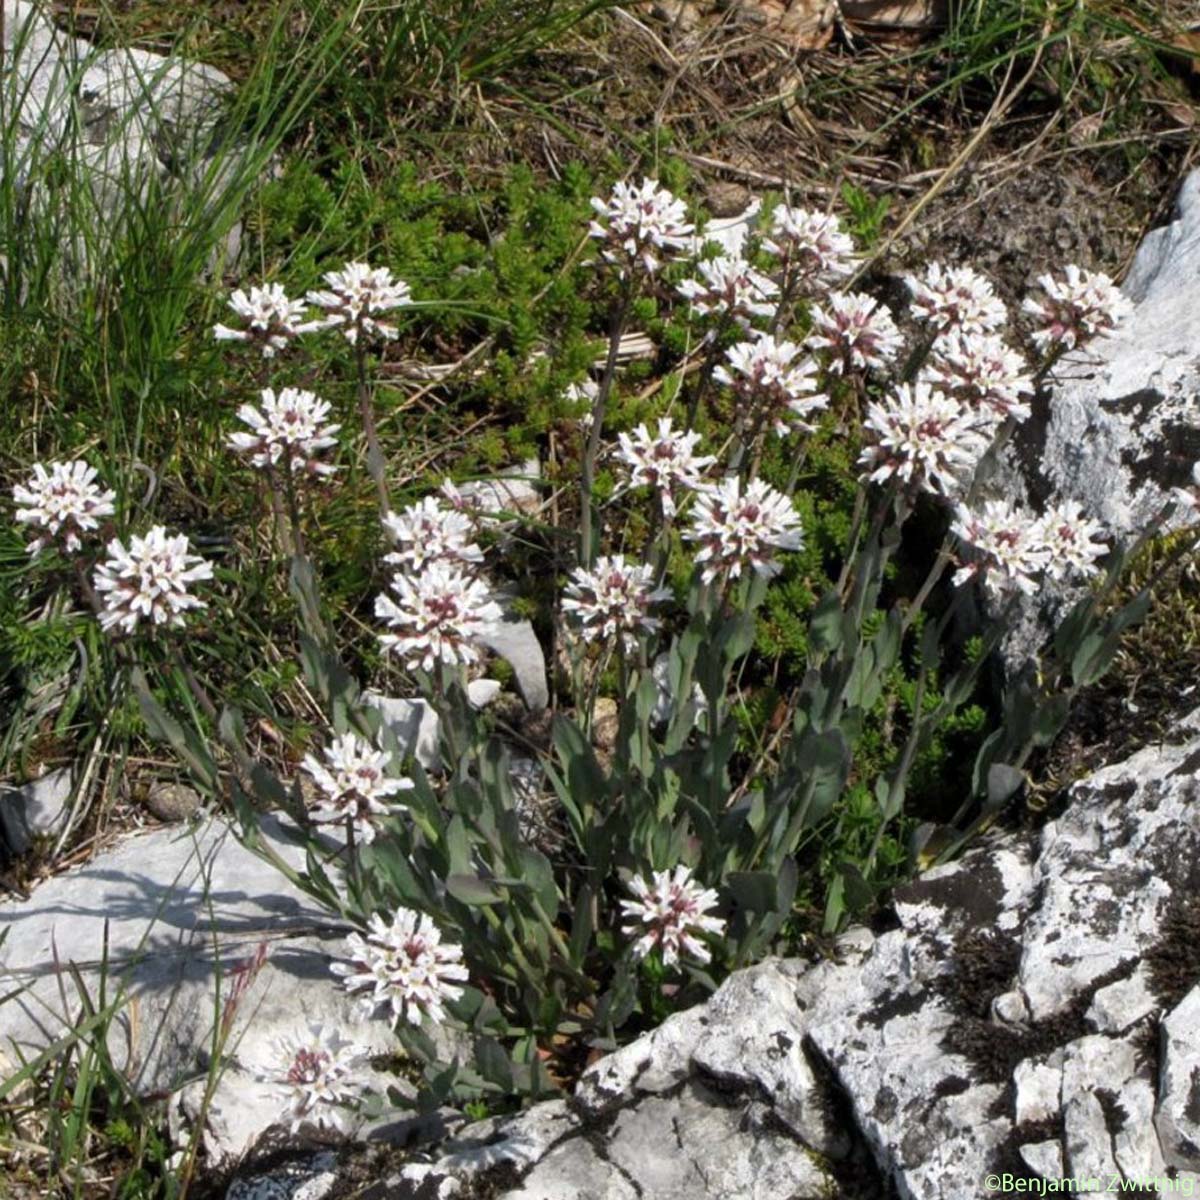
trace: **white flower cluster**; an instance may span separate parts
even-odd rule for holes
[[[367,1056],[367,1049],[342,1037],[336,1029],[327,1029],[322,1022],[310,1022],[303,1033],[281,1036],[271,1042],[271,1059],[257,1063],[253,1072],[258,1080],[284,1092],[287,1098],[286,1111],[291,1132],[295,1133],[305,1122],[342,1129],[346,1109],[358,1099],[361,1089],[359,1081],[360,1069]]]
[[[1030,407],[1023,397],[1031,397],[1035,389],[1022,356],[1008,347],[998,335],[977,333],[969,334],[954,329],[934,343],[930,360],[923,369],[921,378],[972,409],[1000,420],[1010,418],[1019,423],[1030,417]]]
[[[899,385],[885,401],[870,403],[863,425],[869,439],[858,462],[871,482],[882,483],[895,479],[909,488],[951,496],[964,487],[988,443],[972,410],[955,399],[923,382]]]
[[[375,839],[380,818],[393,814],[395,807],[388,799],[414,786],[411,780],[387,775],[386,769],[393,756],[374,747],[353,732],[334,738],[324,753],[325,763],[307,754],[301,764],[316,783],[322,795],[321,801],[310,809],[308,815],[316,823],[345,824],[351,822],[356,838],[366,845]]]
[[[326,423],[331,406],[309,391],[285,387],[278,394],[268,386],[262,390],[260,408],[244,403],[236,415],[252,432],[235,432],[228,440],[229,447],[248,456],[254,466],[265,469],[281,466],[289,472],[313,475],[331,475],[336,468],[319,460],[318,454],[336,444],[339,425]]]
[[[703,888],[693,879],[689,868],[680,864],[672,871],[654,871],[649,881],[635,876],[628,885],[635,899],[619,901],[629,923],[622,927],[622,933],[638,938],[633,947],[634,957],[643,958],[656,949],[660,950],[664,966],[673,967],[683,954],[704,965],[711,960],[710,952],[700,939],[701,934],[723,934],[726,921],[706,914],[719,903],[716,891]]]
[[[257,346],[264,358],[273,358],[301,335],[338,327],[349,342],[355,343],[362,334],[389,340],[398,336],[395,327],[378,320],[381,315],[413,303],[406,283],[394,278],[389,268],[374,268],[362,262],[350,262],[339,271],[327,272],[323,277],[327,288],[308,292],[304,300],[291,300],[279,283],[234,290],[227,303],[241,322],[238,327],[217,323],[211,332],[217,340],[247,343]],[[307,305],[323,310],[320,316],[308,317]]]
[[[353,345],[362,334],[393,340],[399,334],[395,327],[378,320],[378,316],[413,303],[408,285],[394,277],[388,268],[374,268],[363,262],[350,262],[341,271],[329,272],[323,276],[327,289],[308,292],[307,301],[327,312],[329,322],[338,325],[346,339]]]
[[[233,292],[227,303],[244,325],[240,329],[219,323],[212,328],[215,339],[250,343],[259,346],[263,358],[273,358],[297,337],[327,327],[325,320],[306,320],[305,301],[290,300],[280,284],[270,284],[265,286],[252,286],[248,290],[238,289]]]
[[[796,360],[801,351],[800,345],[765,333],[758,333],[753,339],[737,343],[727,351],[728,367],[718,365],[713,374],[715,379],[728,385],[741,395],[762,404],[776,434],[781,437],[795,431],[810,433],[814,430],[806,418],[827,406],[828,398],[819,391],[816,364],[810,359]]]
[[[399,655],[407,668],[432,673],[439,662],[451,667],[479,662],[478,639],[492,626],[502,619],[502,610],[492,599],[489,587],[454,564],[439,560],[431,563],[416,575],[396,574],[390,585],[393,595],[383,593],[376,598],[375,614],[392,630],[380,638],[383,647]]]
[[[1132,313],[1132,305],[1105,273],[1085,271],[1074,264],[1068,264],[1060,277],[1050,273],[1040,276],[1038,282],[1045,294],[1045,299],[1026,298],[1022,308],[1039,322],[1032,335],[1040,350],[1060,345],[1068,350],[1098,335],[1110,332]]]
[[[393,1020],[403,1018],[413,1025],[420,1025],[426,1017],[438,1022],[446,1019],[445,1004],[454,1002],[462,995],[460,984],[469,978],[460,946],[443,942],[440,931],[427,916],[398,907],[390,924],[377,914],[371,916],[366,937],[352,933],[347,939],[350,961],[334,963],[331,969],[350,993],[361,993],[360,1000],[369,1014],[383,1005],[390,1007]]]
[[[689,302],[692,311],[702,315],[727,315],[747,327],[752,317],[771,317],[774,312],[774,301],[780,292],[777,284],[767,276],[756,270],[742,257],[731,255],[722,256],[696,264],[701,278],[685,280],[677,289]]]
[[[988,334],[1003,326],[1008,319],[1004,303],[995,295],[992,282],[969,267],[944,268],[940,263],[931,263],[922,277],[907,275],[906,282],[913,296],[911,307],[915,316],[940,330],[955,329],[964,334]]]
[[[15,518],[18,524],[29,526],[36,535],[26,546],[27,553],[35,556],[49,544],[55,543],[68,553],[77,553],[82,547],[84,537],[98,529],[100,518],[114,516],[115,492],[96,486],[97,471],[81,459],[68,462],[54,462],[47,466],[35,462],[32,477],[14,487],[13,494],[17,507]]]
[[[145,537],[132,536],[128,547],[118,538],[108,544],[108,559],[97,568],[93,584],[103,606],[98,620],[105,631],[116,629],[131,635],[143,619],[158,627],[181,627],[187,611],[207,607],[203,601],[189,593],[188,585],[197,581],[212,579],[212,566],[202,558],[191,554],[188,538],[183,535],[169,536],[163,526],[154,526]]]
[[[1056,579],[1094,574],[1097,562],[1110,548],[1099,539],[1104,533],[1099,523],[1085,517],[1076,501],[1067,501],[1038,517],[1029,515],[1007,501],[989,501],[977,512],[960,505],[956,511],[952,532],[972,550],[972,557],[954,573],[956,586],[981,576],[989,590],[1002,597],[1015,590],[1031,596],[1038,590],[1038,575]]]
[[[802,288],[809,290],[850,274],[853,270],[854,245],[850,236],[843,231],[837,216],[781,204],[773,210],[769,236],[763,243],[764,248],[779,257],[788,259],[798,270]]]
[[[753,480],[743,487],[739,479],[733,476],[698,493],[691,527],[683,536],[700,545],[694,561],[702,568],[702,580],[707,584],[726,571],[732,579],[739,577],[747,564],[759,575],[770,578],[781,569],[774,556],[776,550],[799,550],[803,544],[800,519],[790,499],[760,479]]]
[[[824,307],[813,308],[813,328],[807,343],[811,348],[831,351],[828,370],[838,374],[857,369],[884,368],[897,357],[902,344],[901,336],[888,310],[870,296],[859,292],[830,293]]]
[[[657,432],[652,433],[643,422],[631,434],[619,433],[617,459],[629,469],[629,487],[650,486],[658,490],[663,513],[668,520],[677,513],[681,492],[698,490],[702,486],[703,472],[716,461],[714,457],[696,454],[696,449],[701,439],[698,433],[675,430],[669,418],[659,418]]]
[[[669,589],[655,586],[652,566],[626,563],[624,555],[610,557],[599,556],[593,569],[577,568],[566,591],[562,607],[579,620],[585,635],[605,640],[619,634],[627,649],[632,651],[636,644],[635,637],[638,632],[655,632],[660,626],[659,620],[648,613],[651,605],[671,600],[674,595]]]
[[[690,246],[693,226],[687,219],[685,204],[653,179],[644,178],[640,186],[618,181],[607,199],[592,197],[591,204],[598,218],[590,223],[589,234],[602,243],[601,256],[623,270],[639,262],[648,273],[655,273],[660,265],[660,253],[684,250]]]
[[[385,562],[411,572],[419,572],[432,562],[440,561],[475,566],[483,561],[483,550],[472,540],[475,534],[475,522],[462,507],[448,507],[437,498],[429,496],[399,512],[389,512],[384,519],[384,525],[396,545],[397,549],[384,557]]]

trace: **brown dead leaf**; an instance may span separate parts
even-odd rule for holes
[[[931,29],[942,25],[947,21],[948,9],[948,0],[842,0],[841,9],[842,17],[848,24],[876,30],[914,30]]]
[[[763,18],[763,32],[782,41],[795,50],[819,50],[827,46],[833,35],[838,5],[832,0],[742,0],[742,7],[749,10],[759,9]]]
[[[1185,61],[1188,69],[1193,75],[1200,74],[1200,30],[1187,30],[1178,33],[1170,39],[1170,43],[1179,53],[1177,57]]]

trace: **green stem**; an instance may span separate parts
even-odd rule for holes
[[[598,456],[607,404],[614,384],[623,328],[636,294],[638,277],[631,270],[622,282],[621,296],[613,315],[604,370],[592,411],[592,420],[581,469],[580,562],[583,567],[590,567],[593,560],[592,550],[593,530],[593,497],[596,460]]]
[[[360,318],[360,326],[355,343],[356,388],[361,420],[367,444],[367,467],[376,487],[381,516],[385,518],[391,510],[386,478],[386,466],[379,440],[372,399],[367,377],[365,337]]]

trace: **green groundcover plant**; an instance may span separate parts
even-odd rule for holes
[[[988,494],[996,461],[1059,355],[1113,330],[1129,306],[1107,277],[1068,265],[1026,302],[1036,366],[1011,345],[1010,315],[988,281],[969,267],[934,264],[904,280],[911,302],[899,321],[882,301],[855,288],[856,250],[835,216],[779,203],[752,221],[697,229],[683,201],[649,178],[594,199],[589,238],[609,316],[607,346],[593,376],[573,383],[578,487],[557,508],[572,547],[549,606],[564,694],[538,765],[553,801],[549,811],[532,804],[500,723],[470,695],[488,630],[506,614],[489,576],[519,516],[487,511],[453,484],[397,510],[376,422],[375,363],[382,347],[422,320],[422,306],[388,268],[352,261],[298,301],[278,282],[237,289],[213,334],[243,356],[249,397],[231,417],[227,448],[260,473],[299,616],[304,678],[328,723],[288,782],[252,753],[241,713],[210,698],[189,665],[187,621],[211,588],[237,589],[178,532],[121,527],[118,498],[86,460],[39,463],[13,494],[31,555],[55,556],[111,641],[151,730],[170,743],[209,792],[229,800],[244,840],[354,929],[332,971],[368,1011],[389,1022],[419,1075],[419,1105],[545,1095],[567,1085],[589,1056],[710,991],[722,976],[785,945],[814,838],[853,785],[876,807],[872,839],[858,856],[828,861],[824,928],[834,931],[877,896],[883,839],[903,818],[912,771],[934,738],[961,714],[1024,596],[1052,584],[1078,595],[1038,665],[1006,686],[999,724],[979,742],[971,786],[953,823],[956,849],[1017,791],[1030,755],[1060,731],[1075,693],[1105,672],[1123,629],[1145,613],[1148,590],[1106,617],[1104,603],[1130,554],[1072,502],[1034,514]],[[413,759],[347,664],[321,598],[321,565],[308,550],[313,511],[339,479],[337,456],[361,448],[388,543],[374,605],[379,651],[402,671],[438,716],[439,764],[428,771]],[[820,426],[862,430],[844,559],[804,619],[805,662],[766,736],[746,744],[741,689],[781,565],[806,546],[804,463]],[[292,1123],[328,1120],[363,1101],[354,1070],[363,1052],[328,1028],[287,1048],[280,1069]],[[654,417],[627,429],[612,426],[635,375],[622,366],[622,341],[648,314],[681,345]],[[335,414],[310,370],[299,387],[281,384],[315,339],[334,339],[355,382],[355,414]],[[885,586],[908,522],[932,515],[945,536],[913,594],[888,600]],[[902,663],[914,680],[896,754],[867,754],[879,701]],[[258,830],[263,809],[286,810],[306,851],[306,869],[292,870]],[[980,642],[965,650],[952,636],[963,605],[982,588],[993,615]],[[188,721],[171,714],[150,685],[150,674],[179,680],[192,699]],[[606,752],[596,748],[601,699],[617,704]],[[1180,491],[1173,508],[1195,514],[1200,491]]]

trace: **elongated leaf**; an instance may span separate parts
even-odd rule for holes
[[[506,1094],[511,1091],[513,1083],[513,1065],[508,1055],[494,1038],[482,1035],[476,1037],[474,1043],[474,1064],[482,1078],[494,1085]]]
[[[787,888],[781,889],[781,876],[772,871],[751,871],[747,872],[731,872],[725,878],[724,883],[740,907],[755,913],[767,914],[779,912],[783,907],[790,908],[792,895],[785,895]]]
[[[195,731],[186,729],[168,713],[152,694],[143,671],[135,667],[130,673],[131,683],[137,696],[140,712],[151,734],[166,742],[190,768],[197,780],[214,792],[218,787],[218,775],[215,763]]]
[[[843,643],[842,604],[841,597],[837,589],[833,588],[822,597],[814,609],[810,619],[808,639],[811,647],[820,653],[830,653],[839,649]]]
[[[479,906],[502,903],[506,896],[491,883],[469,874],[450,874],[445,882],[446,890],[454,899],[471,906]]]

